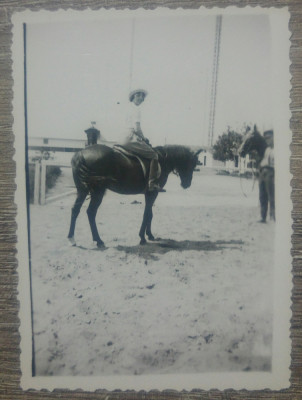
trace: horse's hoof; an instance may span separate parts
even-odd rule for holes
[[[98,249],[105,250],[107,248],[104,243],[105,242],[96,242],[96,245]]]
[[[153,235],[149,235],[148,238],[148,240],[153,241],[157,240],[156,239]]]
[[[145,245],[147,243],[146,239],[141,239],[140,244],[141,245]]]
[[[75,247],[76,247],[76,243],[74,237],[70,237],[72,238],[68,238],[70,245],[70,246]]]

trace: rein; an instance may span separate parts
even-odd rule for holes
[[[252,166],[252,171],[253,181],[252,188],[250,192],[251,193],[253,192],[255,185],[256,180],[256,176],[254,172],[254,168]],[[245,197],[247,198],[248,196],[244,190],[242,184],[242,175],[240,175],[240,184],[241,190],[244,196]],[[246,179],[248,179],[247,177]]]

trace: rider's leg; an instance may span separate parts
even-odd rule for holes
[[[142,142],[131,142],[123,146],[124,148],[133,154],[145,159],[150,160],[150,168],[148,180],[147,191],[151,191],[155,190],[161,192],[165,192],[165,190],[160,187],[157,182],[160,174],[160,169],[158,159],[158,155],[152,148],[152,147]]]
[[[159,177],[159,165],[157,153],[151,160],[150,164],[150,168],[148,182],[148,191],[152,191],[154,190],[162,192],[165,192],[165,190],[160,187],[157,182]]]
[[[155,186],[158,176],[158,161],[155,157],[151,159],[150,164],[150,168],[148,180],[148,188],[150,188],[150,189]]]

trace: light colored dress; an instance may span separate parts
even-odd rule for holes
[[[158,157],[157,153],[154,151],[149,143],[148,139],[145,138],[141,129],[141,111],[140,106],[137,106],[131,103],[131,108],[129,111],[127,119],[127,126],[128,134],[124,143],[123,147],[134,154],[135,154],[144,158],[151,159],[157,159]]]

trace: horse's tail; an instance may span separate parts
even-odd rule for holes
[[[71,162],[74,182],[76,187],[78,191],[83,192],[90,192],[89,177],[90,177],[89,170],[88,168],[84,157],[82,151],[77,151],[72,158]]]
[[[74,182],[78,191],[83,192],[88,194],[93,192],[97,189],[102,187],[104,190],[109,184],[116,183],[116,179],[113,177],[100,174],[100,172],[95,170],[96,169],[88,166],[85,157],[82,150],[74,154],[71,162]]]

